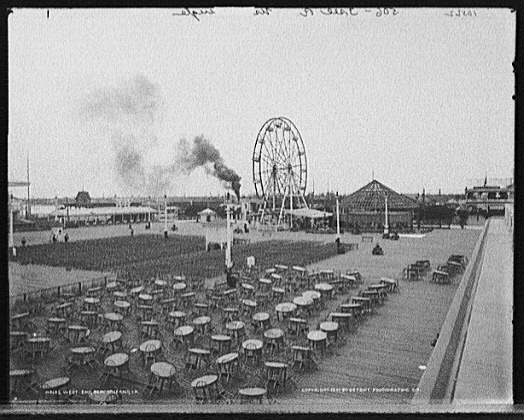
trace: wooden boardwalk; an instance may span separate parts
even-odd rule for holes
[[[345,345],[336,349],[336,355],[322,359],[318,371],[298,378],[298,391],[283,400],[292,403],[299,399],[331,399],[364,404],[379,401],[386,403],[406,403],[410,401],[423,372],[419,367],[426,365],[433,349],[431,343],[436,337],[443,323],[460,279],[458,277],[453,285],[440,285],[425,281],[400,283],[400,293],[389,295],[385,303],[359,325],[355,332],[348,334]],[[342,269],[353,267],[358,268],[364,277],[364,286],[376,282],[381,276],[399,278],[404,266],[419,259],[428,258],[433,266],[443,263],[454,253],[470,256],[480,232],[472,230],[435,231],[421,239],[403,239],[397,242],[379,240],[385,252],[383,257],[370,256],[373,244],[360,244],[359,249],[321,262],[309,268],[319,269],[324,268]],[[331,387],[336,392],[328,392]],[[394,389],[391,393],[385,389]]]

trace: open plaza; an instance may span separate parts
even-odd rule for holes
[[[352,250],[337,256],[335,244],[318,236],[291,232],[275,232],[270,236],[254,232],[244,235],[244,243],[233,246],[233,259],[239,278],[233,289],[223,280],[223,250],[205,251],[204,238],[197,235],[200,228],[195,222],[180,223],[180,231],[164,239],[160,225],[131,237],[118,235],[117,226],[69,230],[74,240],[69,243],[42,243],[20,248],[10,262],[11,312],[11,389],[13,401],[35,401],[60,404],[73,402],[96,406],[101,403],[167,403],[189,408],[195,403],[219,403],[238,404],[249,401],[290,408],[305,402],[326,408],[325,403],[334,399],[347,408],[371,403],[408,404],[413,402],[456,294],[472,261],[483,257],[478,252],[487,228],[434,230],[425,234],[401,237],[398,241],[384,241],[380,235],[342,235],[342,243],[353,244]],[[385,255],[376,256],[370,251],[379,241]],[[490,224],[506,229],[503,219],[493,219]],[[255,266],[246,265],[249,256],[255,257]],[[448,272],[443,281],[434,273]],[[461,256],[455,265],[452,256]]]

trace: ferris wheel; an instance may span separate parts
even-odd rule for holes
[[[279,205],[280,209],[278,221],[279,225],[287,202],[292,214],[295,197],[297,202],[295,205],[300,205],[300,201],[307,208],[307,203],[304,197],[307,183],[307,164],[306,153],[303,141],[297,128],[289,119],[282,117],[268,119],[259,132],[255,143],[252,160],[253,166],[253,179],[257,196],[263,199],[262,218],[268,213],[275,214]]]

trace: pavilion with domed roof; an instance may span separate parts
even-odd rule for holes
[[[391,231],[409,231],[413,230],[413,222],[414,212],[418,205],[416,201],[402,194],[398,193],[375,179],[374,178],[371,182],[346,197],[340,204],[340,215],[341,225],[347,229],[357,229],[363,232],[383,232],[386,222],[386,207],[388,226]]]

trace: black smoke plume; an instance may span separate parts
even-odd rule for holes
[[[157,144],[157,130],[161,119],[164,103],[159,87],[140,74],[134,78],[120,85],[96,90],[89,95],[81,106],[81,114],[89,124],[93,124],[102,130],[103,136],[109,140],[115,154],[115,169],[120,181],[134,193],[150,195],[163,195],[180,173],[188,174],[198,167],[203,167],[207,173],[224,182],[235,191],[236,197],[240,199],[240,178],[235,171],[225,165],[219,151],[206,139],[202,136],[194,138],[191,147],[185,139],[180,140],[176,151],[177,155],[173,164],[148,166],[145,162],[146,153],[154,149]]]
[[[241,177],[232,169],[226,166],[218,149],[208,140],[202,136],[198,136],[194,138],[191,147],[185,139],[181,139],[178,146],[178,157],[177,162],[185,173],[190,173],[195,169],[199,167],[205,168],[206,172],[224,182],[233,189],[238,200],[240,200],[240,183]]]

